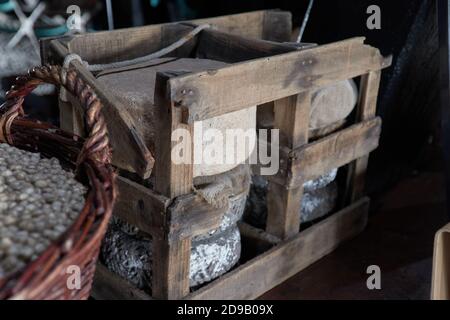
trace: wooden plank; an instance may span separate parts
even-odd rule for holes
[[[233,63],[276,55],[294,51],[298,49],[294,46],[267,41],[251,39],[214,30],[204,30],[199,37],[199,43],[197,51],[197,56],[198,58],[215,60],[229,63]]]
[[[177,197],[172,203],[170,199],[156,193],[152,190],[123,177],[117,177],[117,183],[119,196],[114,209],[114,215],[135,226],[141,230],[152,235],[161,234],[165,234],[169,241],[174,241],[203,234],[219,227],[223,216],[228,208],[215,208],[210,205],[198,195],[192,194]]]
[[[57,37],[50,37],[40,40],[40,51],[41,61],[42,65],[49,64],[62,64],[64,56],[66,55],[67,48],[67,44],[74,36],[59,36]],[[57,42],[66,49],[62,52],[57,49],[57,47],[55,51],[54,42]]]
[[[153,278],[152,292],[155,299],[163,299],[168,300],[181,299],[189,294],[189,266],[191,250],[191,238],[186,239],[174,242],[168,242],[164,239],[156,237],[153,240]]]
[[[291,152],[292,166],[292,172],[288,172],[287,177],[287,186],[293,187],[297,186],[303,182],[315,179],[336,167],[340,167],[345,165],[356,159],[361,158],[377,148],[381,131],[381,118],[378,117],[373,119],[351,126],[338,132]]]
[[[360,90],[360,95],[357,109],[356,122],[373,119],[376,115],[377,100],[381,76],[381,71],[373,71],[361,77]],[[369,153],[352,162],[349,166],[347,176],[347,181],[346,194],[344,198],[348,203],[353,202],[362,197],[364,193],[365,181],[365,177],[367,169],[369,157]]]
[[[267,202],[268,214],[266,226],[266,231],[271,234],[282,239],[287,239],[293,237],[299,232],[301,203],[303,194],[303,183],[299,183],[297,188],[288,188],[273,181],[269,181],[267,197]],[[308,139],[311,97],[310,92],[305,92],[300,94],[282,99],[274,102],[274,128],[280,129],[280,146],[291,149],[296,149],[308,143]]]
[[[309,124],[311,101],[311,96],[310,92],[303,92],[303,93],[278,100],[274,102],[274,128],[280,130],[280,146],[286,147],[292,149],[298,148],[308,143]]]
[[[358,105],[357,114],[357,120],[360,121],[368,120],[376,116],[377,100],[381,77],[381,71],[373,71],[361,76],[360,91],[360,95]]]
[[[257,241],[266,246],[273,246],[279,244],[281,241],[281,239],[268,233],[261,229],[259,229],[248,224],[242,221],[241,220],[238,224],[240,232],[242,237],[249,238]]]
[[[263,29],[263,34],[262,38],[265,40],[280,42],[290,42],[292,35],[292,15],[290,12],[275,10],[272,10],[264,12]]]
[[[108,270],[105,266],[100,263],[97,263],[93,286],[91,294],[92,297],[97,300],[150,300],[152,299],[149,295],[133,286],[133,285],[124,279],[115,274]]]
[[[74,36],[69,45],[70,51],[77,53],[92,64],[114,62],[139,57],[157,51],[163,47],[168,43],[169,39],[163,36],[165,27],[169,27],[177,23],[167,23],[133,28],[120,29],[112,31],[103,31]],[[234,34],[239,34],[246,37],[259,39],[263,37],[263,22],[266,11],[256,11],[254,12],[225,16],[194,20],[188,21],[195,24],[210,24],[219,29]],[[281,29],[286,28],[288,15],[287,13],[278,13],[278,21]],[[278,38],[281,31],[277,29],[273,33],[267,30],[264,32],[264,36],[273,39]],[[173,43],[179,38],[179,34],[176,38],[171,38]]]
[[[182,123],[183,113],[182,108],[176,106],[170,101],[166,99],[167,95],[166,92],[168,81],[174,75],[168,73],[158,72],[156,77],[155,88],[155,105],[160,106],[158,109],[158,117],[160,126],[158,132],[158,137],[155,139],[156,143],[156,157],[155,190],[160,193],[172,199],[182,195],[191,193],[193,189],[193,126]],[[175,146],[179,145],[183,144],[181,147],[185,153],[183,155],[186,161],[178,164],[172,157],[172,152]],[[172,133],[178,130],[182,130],[186,133],[187,137],[182,137],[180,141],[172,141]]]
[[[158,117],[160,125],[156,139],[156,157],[155,190],[171,199],[174,199],[185,194],[190,194],[193,190],[193,126],[182,124],[183,110],[165,98],[168,80],[174,75],[167,73],[157,73],[155,85],[155,105],[158,105]],[[154,237],[153,246],[153,297],[160,299],[179,299],[189,294],[189,279],[191,244],[191,236],[173,241],[165,237]],[[183,149],[184,162],[178,163],[173,157],[173,150],[176,145],[182,145]],[[177,130],[184,130],[185,135],[181,141],[172,141],[172,133]]]
[[[108,126],[108,130],[113,151],[113,164],[120,168],[136,173],[141,177],[145,179],[150,177],[155,161],[151,153],[140,135],[138,134],[133,120],[129,113],[122,106],[122,102],[112,97],[104,86],[93,78],[92,74],[88,71],[77,61],[73,61],[72,64],[77,70],[83,79],[91,86],[95,88],[95,92],[99,97],[104,105],[104,116]]]
[[[58,102],[59,112],[60,128],[64,130],[75,134],[79,134],[79,128],[76,128],[75,124],[76,122],[76,117],[74,108],[68,100],[67,93],[65,89],[61,88]]]
[[[300,224],[300,215],[301,203],[303,195],[303,186],[288,189],[286,187],[275,182],[269,181],[267,196],[267,209],[268,213],[266,227],[266,232],[282,239],[288,239],[293,237],[299,232]]]
[[[194,194],[190,194],[188,195],[180,196],[175,199],[168,210],[167,228],[166,232],[168,241],[175,241],[204,234],[219,227],[222,221],[223,216],[227,211],[229,207],[217,208],[212,206],[199,196]]]
[[[241,236],[242,247],[241,254],[241,261],[247,261],[271,249],[282,240],[268,233],[261,229],[252,226],[244,222],[240,221],[238,225]]]
[[[161,45],[161,49],[167,47],[185,36],[194,29],[195,25],[176,23],[177,24],[172,24],[162,25]],[[190,57],[194,56],[194,51],[198,45],[199,39],[198,37],[193,37],[186,42],[183,46],[171,52],[166,56],[172,57],[176,57],[183,58]],[[141,52],[139,56],[144,56]]]
[[[343,242],[360,233],[365,227],[367,222],[369,199],[365,198],[346,208],[299,234],[293,239],[286,241],[225,275],[221,278],[189,295],[186,299],[201,300],[227,300],[232,299],[237,300],[254,299],[309,266],[334,250]]]
[[[218,69],[205,71],[172,78],[169,82],[169,98],[174,104],[181,105],[189,110],[188,123],[203,120],[235,111],[276,100],[364,74],[370,71],[376,71],[390,65],[390,58],[386,59],[382,57],[378,49],[363,44],[365,38],[353,38],[351,39],[274,56],[235,64]]]
[[[266,11],[255,11],[253,12],[243,13],[231,15],[223,16],[201,19],[191,20],[190,22],[198,25],[203,24],[209,24],[219,30],[236,35],[240,35],[244,37],[251,38],[261,39],[266,35],[263,32],[263,26],[264,16]]]
[[[135,28],[123,29],[112,31],[103,31],[74,36],[74,38],[69,42],[68,47],[70,52],[79,54],[85,60],[91,64],[104,63],[109,63],[136,58],[159,50],[162,46],[162,25],[156,25],[149,27],[145,26]]]
[[[114,215],[131,224],[137,227],[142,231],[153,235],[165,232],[165,219],[164,215],[168,209],[170,204],[170,199],[156,193],[150,189],[123,177],[118,177],[116,181],[119,195],[114,208]]]
[[[122,105],[122,102],[112,97],[106,87],[97,81],[91,73],[78,61],[74,60],[71,65],[85,82],[93,88],[104,105],[103,113],[108,126],[108,130],[113,151],[113,164],[120,168],[131,172],[135,172],[140,176],[145,179],[150,177],[154,164],[154,158],[135,128],[134,122],[132,118]],[[65,57],[69,52],[67,48],[55,39],[51,44],[54,51],[61,57]],[[120,152],[114,152],[114,150],[120,150]]]

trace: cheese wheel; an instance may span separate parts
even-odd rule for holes
[[[302,199],[298,199],[301,203],[301,207],[299,213],[302,223],[313,221],[330,213],[334,208],[337,202],[338,190],[336,181],[337,169],[333,170],[314,180],[309,181],[304,184],[304,191]],[[252,185],[249,196],[247,201],[246,210],[244,218],[249,224],[259,228],[264,228],[267,220],[267,202],[268,182],[263,176],[256,175],[252,177]]]
[[[241,252],[241,239],[237,223],[243,215],[247,193],[230,198],[229,209],[225,215],[220,227],[207,234],[193,238],[190,260],[190,286],[193,287],[212,280],[222,275],[228,271],[238,262]],[[101,257],[102,261],[108,269],[125,279],[140,289],[151,291],[152,271],[152,261],[153,257],[151,237],[145,235],[136,228],[131,226],[117,218],[113,217],[104,239],[101,251]]]
[[[345,80],[332,85],[320,88],[313,92],[311,98],[310,120],[309,125],[310,132],[309,133],[310,139],[312,139],[324,136],[340,128],[345,124],[345,120],[355,108],[358,98],[358,90],[353,80]],[[258,128],[274,128],[274,114],[273,103],[268,103],[259,107],[258,114]]]
[[[358,91],[353,80],[345,80],[332,85],[321,88],[316,91],[312,94],[310,117],[310,123],[309,125],[310,129],[318,129],[326,127],[346,118],[352,111],[356,105],[358,97]]]

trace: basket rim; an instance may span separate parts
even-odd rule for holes
[[[111,216],[116,196],[115,173],[111,163],[111,153],[106,125],[101,110],[103,106],[91,88],[71,69],[63,77],[60,66],[44,66],[30,71],[28,76],[16,78],[16,83],[7,94],[7,100],[0,108],[0,143],[6,143],[20,149],[38,152],[45,156],[44,148],[54,151],[59,161],[69,160],[77,173],[89,183],[83,208],[74,223],[36,259],[19,271],[0,279],[0,299],[35,299],[43,298],[59,291],[58,298],[69,298],[77,295],[66,286],[67,275],[63,266],[78,265],[88,279],[86,286],[90,288],[94,272],[88,266],[97,260],[101,242]],[[22,106],[24,97],[41,83],[60,84],[73,93],[85,106],[87,127],[91,130],[86,140],[49,124],[24,117]],[[85,287],[78,290],[85,294]]]

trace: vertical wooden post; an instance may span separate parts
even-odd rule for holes
[[[171,74],[157,73],[155,89],[155,102],[158,107],[158,119],[160,123],[156,147],[156,153],[155,190],[171,199],[191,192],[193,187],[193,127],[182,123],[183,110],[175,105],[167,99],[166,90]],[[153,297],[159,299],[179,299],[189,294],[189,273],[191,246],[191,238],[170,242],[164,231],[158,236],[154,236],[153,247]],[[190,159],[189,163],[175,163],[172,158],[172,148],[181,143]],[[179,129],[183,129],[188,136],[183,136],[182,141],[172,141],[172,132]],[[164,222],[170,223],[169,218],[165,212]]]
[[[360,93],[356,118],[356,122],[364,121],[376,117],[376,110],[378,93],[381,75],[381,71],[373,71],[362,76],[361,75]],[[366,171],[368,165],[369,155],[367,155],[358,159],[349,164],[349,169],[347,177],[347,183],[344,199],[347,205],[363,197],[364,192]]]
[[[191,249],[191,239],[187,239],[174,242],[169,242],[165,239],[153,237],[153,249],[152,288],[153,298],[157,299],[172,300],[176,300],[181,299],[189,294],[189,268]]]
[[[69,93],[63,88],[60,89],[59,100],[60,124],[61,129],[65,130],[74,134],[81,136],[85,136],[84,121],[84,117],[81,106],[77,100]]]
[[[271,234],[280,238],[285,239],[291,238],[299,232],[301,203],[303,192],[303,186],[291,189],[270,181],[267,196],[267,202],[268,214],[266,231]],[[275,113],[274,128],[280,129],[280,147],[285,147],[294,149],[308,143],[309,122],[311,98],[310,92],[305,92],[300,94],[282,99],[274,102],[274,115]]]

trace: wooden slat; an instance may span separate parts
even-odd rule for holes
[[[177,23],[173,24],[162,25],[161,46],[163,48],[167,47],[180,39],[186,35],[194,29],[195,25],[183,24]],[[193,53],[198,45],[199,39],[198,37],[192,37],[181,47],[168,54],[167,56],[174,57],[184,58],[193,56]],[[138,56],[143,56],[141,51]]]
[[[105,31],[74,36],[67,44],[68,48],[71,53],[76,53],[91,64],[102,64],[132,59],[146,55],[159,50],[175,42],[181,38],[193,28],[176,23],[164,24],[111,31]],[[177,52],[180,56],[188,56],[190,51],[195,47],[196,37],[186,43],[183,48],[171,53],[176,56]]]
[[[158,112],[159,128],[156,140],[156,156],[155,191],[173,199],[186,194],[190,194],[193,190],[193,126],[182,124],[183,110],[167,99],[167,81],[174,75],[167,73],[157,73],[155,85],[155,105],[159,105]],[[172,241],[165,235],[161,237],[153,237],[153,248],[153,297],[160,299],[179,299],[189,294],[189,279],[191,244],[191,236]],[[189,159],[188,163],[176,163],[172,157],[172,151],[179,141],[172,141],[172,133],[179,129],[184,130],[187,135],[182,141],[184,148],[183,152],[187,154]]]
[[[291,152],[292,164],[292,172],[288,174],[287,186],[297,186],[304,181],[313,180],[337,167],[343,166],[358,158],[365,156],[378,147],[379,139],[381,131],[381,118],[375,118],[358,124],[357,124],[298,149]]]
[[[148,178],[151,174],[154,164],[154,159],[142,138],[137,132],[132,118],[122,105],[120,101],[112,97],[107,88],[96,80],[90,72],[78,61],[74,60],[71,64],[77,71],[81,78],[89,85],[94,88],[96,93],[104,105],[103,113],[107,123],[111,143],[113,150],[113,164],[120,168],[124,169],[131,172],[135,172],[143,178]],[[69,52],[62,44],[55,40],[51,43],[53,48],[62,57],[66,56]]]
[[[60,117],[59,116],[60,124],[60,128],[64,130],[75,134],[79,134],[79,128],[76,127],[76,116],[74,108],[70,102],[67,96],[66,90],[62,88],[60,91],[58,104]]]
[[[312,264],[334,250],[340,244],[361,232],[366,227],[369,200],[364,198],[296,236],[292,239],[282,243],[270,250],[225,275],[221,278],[188,296],[187,299],[200,300],[225,300],[229,299],[240,300],[256,298]]]
[[[191,238],[189,238],[174,242],[168,242],[164,239],[153,237],[153,276],[152,278],[153,282],[152,289],[154,299],[163,299],[168,300],[181,299],[189,294],[189,266],[191,251]]]
[[[210,70],[172,78],[169,82],[169,98],[175,103],[189,109],[188,123],[191,123],[253,106],[262,104],[357,76],[386,67],[390,64],[390,60],[382,57],[378,49],[363,44],[365,38],[355,38],[298,51],[236,64],[215,70]]]
[[[114,209],[114,215],[133,225],[138,227],[140,230],[153,235],[160,234],[165,234],[169,241],[174,241],[203,234],[219,227],[223,216],[228,208],[215,208],[209,204],[199,196],[194,194],[190,194],[178,197],[172,202],[170,199],[156,193],[152,190],[123,177],[117,177],[117,183],[119,196]]]
[[[133,225],[138,227],[139,229],[152,235],[164,232],[165,222],[164,215],[170,204],[170,199],[166,198],[143,186],[128,179],[121,177],[117,177],[117,184],[119,195],[114,210],[114,215]]]
[[[161,46],[162,25],[156,25],[151,27],[141,27],[129,29],[124,29],[113,31],[104,31],[75,36],[69,43],[69,48],[70,52],[79,54],[80,56],[91,64],[116,62],[122,60],[131,59],[159,50]]]
[[[228,209],[228,207],[218,208],[212,206],[199,196],[194,194],[191,194],[183,196],[177,197],[169,208],[166,234],[169,241],[175,241],[204,234],[219,227],[222,221],[224,215]]]
[[[93,286],[91,294],[94,299],[101,300],[151,300],[150,296],[144,292],[136,288],[126,280],[111,272],[103,265],[101,263],[97,263]]]
[[[170,37],[170,33],[164,36],[165,31],[164,27],[170,27],[177,23],[168,23],[139,27],[90,33],[74,36],[69,45],[70,50],[79,54],[85,59],[91,63],[105,63],[134,58],[157,51],[166,45]],[[289,28],[291,17],[290,13],[284,12],[270,13],[266,17],[266,13],[272,11],[256,11],[247,13],[202,19],[188,21],[195,24],[210,24],[223,31],[251,38],[266,38],[269,40],[280,41],[285,38],[288,27]],[[271,31],[268,26],[264,28],[265,20],[269,23],[277,23]],[[170,38],[173,42],[180,37],[179,36]],[[48,53],[46,45],[43,52]]]
[[[381,71],[373,71],[366,74],[361,77],[360,90],[360,94],[357,113],[358,111],[357,120],[362,121],[367,120],[373,118],[376,114],[377,100],[381,77]]]
[[[155,161],[151,153],[142,138],[138,133],[133,120],[131,116],[122,105],[122,102],[114,98],[109,92],[109,90],[96,80],[89,71],[84,68],[81,63],[73,60],[72,64],[77,70],[80,75],[90,86],[95,88],[95,92],[99,97],[104,105],[104,110],[103,114],[108,125],[108,131],[113,152],[113,164],[123,169],[136,173],[143,178],[149,178],[151,174]]]
[[[268,233],[261,229],[259,229],[248,224],[242,221],[241,220],[238,224],[241,235],[243,237],[255,240],[266,246],[273,246],[279,244],[281,241],[281,239],[274,236]]]
[[[303,183],[299,182],[298,187],[288,189],[285,185],[281,185],[273,181],[269,181],[267,197],[267,204],[268,214],[266,226],[266,231],[271,234],[282,239],[287,239],[293,237],[299,232],[301,203],[303,195]],[[290,149],[296,149],[308,143],[309,122],[310,114],[311,96],[309,92],[304,92],[300,94],[285,98],[274,102],[274,128],[280,130],[280,146]]]
[[[247,38],[243,38],[240,36],[228,34],[220,31],[212,30],[204,30],[199,37],[199,45],[197,51],[197,55],[199,58],[215,60],[230,63],[234,63],[254,59],[295,51],[297,48],[290,45],[282,44],[278,43]]]
[[[280,42],[287,42],[291,41],[292,33],[292,15],[290,12],[275,10],[270,10],[265,12],[264,11],[263,30],[263,34],[262,38],[265,40]]]
[[[377,100],[381,77],[381,71],[373,71],[361,77],[359,102],[358,104],[356,121],[363,121],[374,118],[376,115]],[[362,197],[364,193],[365,181],[365,177],[367,169],[369,157],[369,153],[351,163],[349,166],[346,191],[348,192],[348,196],[344,198],[349,203],[353,202]]]
[[[252,226],[242,221],[238,223],[239,229],[241,236],[242,247],[241,260],[247,261],[252,258],[271,249],[282,240],[268,233],[261,229]]]
[[[203,24],[209,24],[218,29],[219,30],[229,33],[239,35],[250,38],[262,39],[264,36],[268,36],[268,34],[263,34],[263,28],[264,16],[266,11],[253,11],[255,12],[244,13],[232,15],[216,17],[201,19],[191,20],[190,22],[198,25]]]
[[[156,158],[155,191],[173,199],[181,195],[188,194],[193,191],[193,125],[182,124],[183,112],[182,108],[175,106],[171,101],[167,100],[167,86],[169,79],[174,75],[163,72],[158,72],[156,77],[155,88],[155,105],[159,106],[158,111],[158,120],[160,125],[156,139]],[[188,153],[191,160],[187,163],[175,163],[172,158],[172,149],[181,143],[183,143],[184,152]],[[179,129],[185,131],[189,136],[181,141],[172,141],[172,133]]]
[[[286,147],[292,149],[298,148],[308,143],[309,124],[311,101],[311,96],[310,92],[303,92],[303,93],[278,100],[274,102],[274,129],[280,129],[280,146]]]
[[[303,187],[301,186],[289,189],[284,186],[272,181],[269,181],[267,196],[267,211],[268,213],[266,227],[266,232],[282,239],[288,239],[298,234],[300,226],[300,215],[301,203],[303,195]]]

